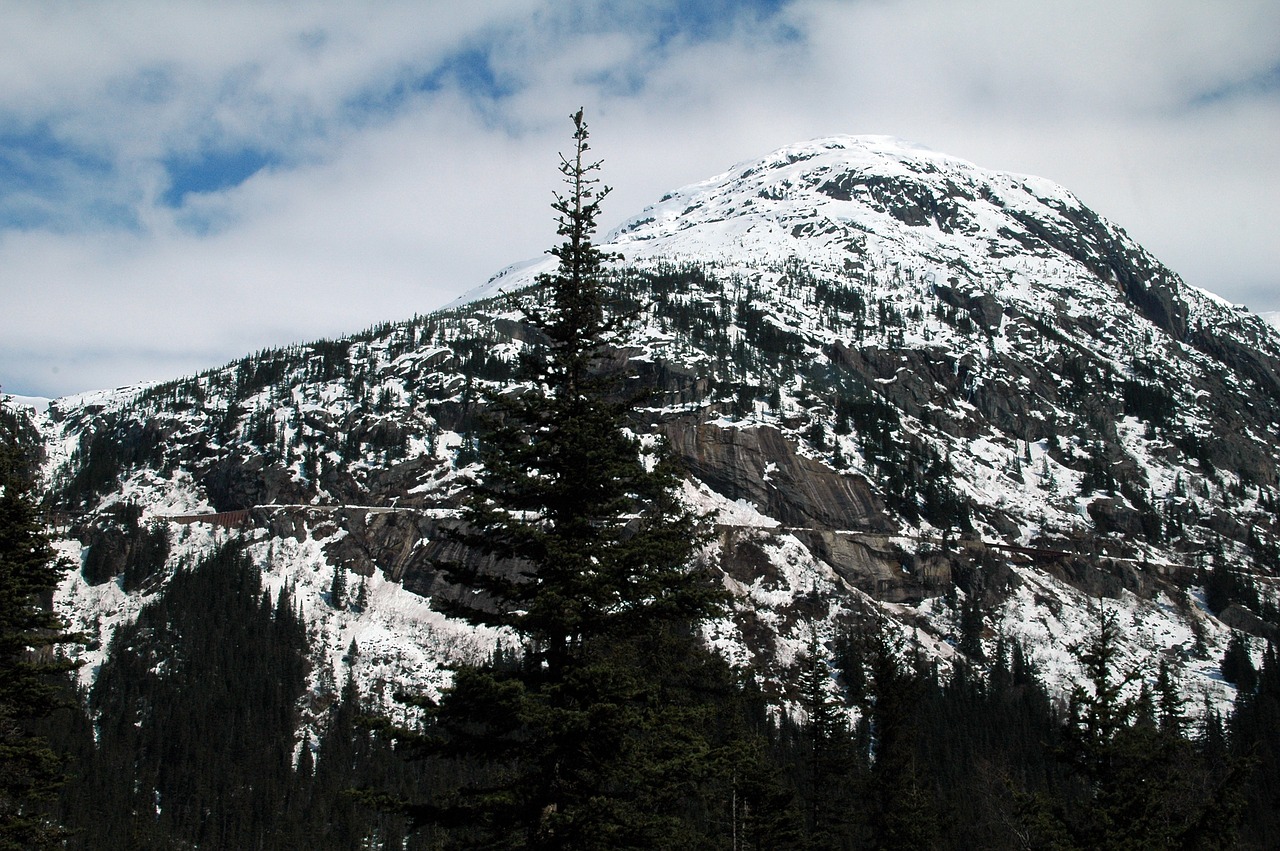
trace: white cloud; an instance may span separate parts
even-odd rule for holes
[[[259,347],[336,334],[434,308],[511,262],[537,255],[555,239],[549,209],[556,152],[567,140],[567,113],[585,104],[613,194],[603,224],[614,224],[666,192],[793,141],[833,133],[889,133],[996,168],[1040,174],[1065,184],[1194,283],[1261,310],[1280,308],[1270,210],[1280,188],[1280,93],[1253,85],[1280,62],[1271,34],[1280,30],[1280,9],[1270,1],[1207,5],[1189,2],[1031,4],[1009,0],[908,0],[858,3],[800,0],[771,17],[745,16],[707,38],[678,33],[660,43],[645,17],[664,5],[632,6],[624,22],[602,4],[515,0],[447,9],[414,4],[0,4],[6,27],[0,31],[0,135],[41,127],[111,164],[98,171],[51,163],[58,192],[29,195],[26,202],[56,228],[0,231],[1,381],[12,391],[47,395],[203,368]],[[176,212],[159,201],[169,186],[164,161],[216,147],[259,147],[279,160],[236,188],[188,197]],[[487,50],[494,72],[511,90],[497,100],[463,91],[448,77],[437,91],[405,89],[448,58],[472,48]]]

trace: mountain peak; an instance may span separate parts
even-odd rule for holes
[[[725,221],[732,218],[788,220],[805,217],[852,223],[864,231],[884,231],[866,212],[885,214],[907,227],[934,224],[946,231],[954,229],[941,219],[961,213],[963,221],[954,223],[971,234],[993,219],[991,213],[1006,208],[1048,208],[1052,211],[1082,206],[1066,189],[1044,179],[989,170],[918,144],[890,136],[831,136],[786,146],[754,160],[745,161],[712,178],[677,189],[618,228],[609,238],[623,245],[652,239],[697,225]]]
[[[868,162],[925,160],[929,159],[952,160],[965,165],[970,165],[964,161],[914,141],[890,135],[857,135],[839,134],[814,139],[785,146],[762,158],[738,164],[729,174],[742,167],[762,162],[790,163],[822,156],[833,156],[845,162],[854,163],[864,159]]]
[[[1106,288],[1117,258],[1130,257],[1171,289],[1181,283],[1120,230],[1083,205],[1070,191],[1046,179],[986,169],[915,143],[890,136],[832,136],[790,145],[668,194],[609,234],[610,247],[631,264],[648,265],[674,256],[740,270],[795,260],[838,277],[853,269],[908,269],[927,280],[955,280],[964,287],[1026,301],[1030,279],[1070,278]],[[1181,318],[1159,317],[1158,324],[1176,327]]]
[[[968,269],[974,278],[1007,279],[1013,256],[1063,253],[1065,243],[1056,245],[1052,234],[1073,232],[1086,220],[1104,241],[1121,243],[1125,252],[1141,250],[1117,229],[1102,221],[1065,188],[1043,178],[990,170],[903,138],[885,135],[834,135],[788,145],[668,194],[609,233],[603,241],[629,264],[649,265],[675,256],[732,267],[797,259],[837,272],[852,263],[866,267],[901,266],[907,256],[920,273],[952,277],[945,269]],[[554,262],[544,257],[509,266],[447,307],[452,308],[529,285]],[[1076,261],[1097,250],[1072,244],[1066,252]]]

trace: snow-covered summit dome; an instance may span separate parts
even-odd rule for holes
[[[668,194],[608,234],[601,242],[626,265],[643,267],[666,263],[709,264],[751,276],[796,260],[820,275],[834,279],[853,269],[909,269],[921,278],[943,282],[956,278],[970,288],[1024,302],[1042,302],[1045,288],[1105,289],[1109,256],[1146,254],[1121,231],[1097,215],[1066,189],[1047,179],[988,169],[908,140],[886,135],[836,135],[788,145]],[[451,306],[526,287],[554,265],[554,257],[511,266]],[[1155,270],[1159,265],[1149,256],[1144,265]]]

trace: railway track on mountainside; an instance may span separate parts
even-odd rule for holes
[[[973,538],[941,538],[933,536],[896,535],[854,530],[832,530],[832,534],[845,538],[865,540],[888,544],[896,540],[936,545],[944,549],[955,548],[978,554],[988,550],[1002,551],[1035,559],[1087,559],[1154,569],[1160,572],[1197,570],[1196,566],[1074,550],[1034,547]],[[442,517],[452,513],[450,509],[398,506],[346,504],[269,504],[231,511],[176,515],[153,515],[158,519],[185,525],[204,523],[225,528],[244,528],[251,525],[253,512],[288,512],[335,513],[345,511],[361,511],[371,514],[400,513]],[[755,529],[785,533],[810,533],[822,531],[806,527],[770,526],[743,524],[716,524],[718,529]],[[1280,578],[1257,576],[1274,581]]]

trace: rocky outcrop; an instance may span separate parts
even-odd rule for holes
[[[131,503],[120,503],[101,516],[90,518],[76,527],[73,532],[83,546],[79,570],[90,585],[99,585],[118,576],[125,592],[145,588],[154,575],[162,571],[170,549],[168,530],[164,524],[140,522],[142,508]]]
[[[777,429],[763,425],[749,428],[724,428],[697,415],[668,422],[662,427],[668,443],[690,474],[729,500],[745,500],[786,525],[833,529],[855,529],[884,532],[895,528],[878,497],[863,476],[833,470],[819,461],[801,456]]]

